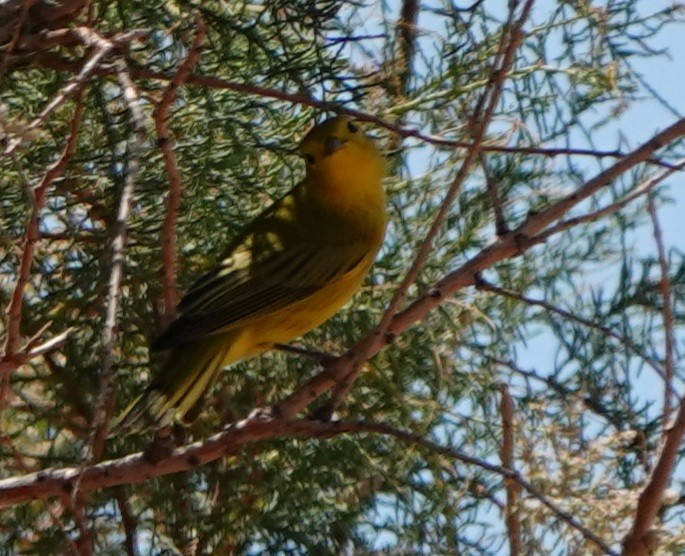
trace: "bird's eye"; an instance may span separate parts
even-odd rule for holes
[[[308,164],[313,165],[315,162],[315,158],[312,154],[308,153],[305,153],[304,156],[305,159]]]
[[[358,130],[358,126],[353,123],[351,121],[347,123],[347,126],[348,130],[352,133],[356,133]]]

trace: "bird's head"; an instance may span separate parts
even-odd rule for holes
[[[337,116],[328,119],[311,129],[301,142],[299,148],[300,154],[304,157],[307,167],[307,173],[328,176],[334,175],[342,177],[352,178],[363,173],[369,180],[380,182],[385,172],[385,159],[372,140],[364,133],[359,122],[348,116]]]

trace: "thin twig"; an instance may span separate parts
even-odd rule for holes
[[[665,431],[667,430],[672,410],[674,393],[672,384],[674,375],[674,320],[670,279],[668,275],[668,265],[662,230],[654,202],[654,196],[651,192],[647,198],[647,209],[652,223],[654,239],[657,247],[658,259],[661,273],[660,280],[660,287],[663,300],[662,314],[665,346],[664,367],[665,372],[664,383],[664,396],[662,422]]]
[[[458,148],[471,148],[471,142],[449,139],[436,135],[422,133],[418,128],[409,128],[394,123],[375,115],[344,107],[339,104],[318,100],[309,95],[289,93],[252,84],[238,83],[211,76],[189,74],[185,84],[227,90],[308,106],[351,116],[359,120],[375,124],[405,138],[415,138],[430,144],[453,149]],[[598,158],[623,158],[627,154],[619,150],[605,151],[593,149],[525,147],[511,147],[485,142],[480,149],[484,152],[498,152],[503,153],[536,155],[548,157],[565,156],[588,156]],[[40,52],[27,58],[28,62],[45,68],[72,73],[77,73],[83,65],[82,61],[67,60],[51,52]],[[130,70],[133,79],[148,79],[164,81],[170,81],[175,75],[139,68]],[[644,162],[671,169],[671,163],[651,157]],[[112,71],[107,68],[99,68],[94,72],[101,75],[111,75]]]
[[[551,236],[562,232],[582,224],[593,222],[616,212],[626,206],[635,199],[648,194],[660,183],[665,179],[673,174],[685,168],[685,157],[673,163],[671,167],[661,170],[654,175],[646,179],[635,187],[632,191],[617,201],[603,208],[581,216],[564,220],[546,230],[542,233],[535,236],[535,240],[545,241]]]
[[[128,221],[135,185],[139,171],[140,159],[145,133],[145,125],[140,96],[130,76],[125,61],[121,58],[114,61],[118,68],[117,75],[124,99],[129,111],[133,129],[128,148],[127,170],[119,205],[112,248],[112,263],[108,287],[105,322],[102,335],[102,346],[103,360],[100,381],[99,395],[93,422],[92,457],[96,460],[100,458],[107,435],[107,424],[113,410],[114,402],[113,381],[114,347],[116,339],[115,329],[119,305],[120,287],[124,268]]]
[[[608,327],[575,314],[551,304],[543,300],[531,298],[509,289],[499,287],[492,284],[484,279],[479,275],[475,284],[477,289],[486,291],[520,301],[529,305],[540,307],[550,312],[556,313],[562,317],[598,331],[616,340],[651,367],[662,379],[666,380],[666,375],[664,369],[657,360],[644,353],[634,344],[627,338],[619,334]],[[674,392],[672,385],[670,389]]]
[[[488,194],[493,210],[495,218],[495,231],[498,236],[504,235],[508,230],[508,228],[504,214],[502,203],[497,184],[491,175],[488,167],[485,155],[482,152],[480,156],[481,165],[485,179]]]
[[[45,347],[39,350],[35,349],[35,343],[42,331],[29,341],[24,348],[20,348],[22,314],[25,290],[29,282],[36,244],[40,238],[40,213],[45,203],[48,189],[55,179],[61,175],[69,163],[76,148],[78,135],[82,120],[84,107],[83,100],[83,89],[77,91],[74,112],[65,146],[57,160],[50,165],[35,188],[28,191],[31,202],[31,211],[24,235],[22,253],[17,274],[17,280],[7,310],[7,324],[5,341],[0,359],[0,408],[3,407],[11,373],[17,368],[32,358],[44,354],[62,343],[71,330],[66,331],[54,338],[54,342],[47,342]]]
[[[12,373],[17,368],[32,359],[46,354],[60,347],[66,340],[69,334],[76,329],[71,327],[45,341],[38,343],[38,340],[45,330],[51,323],[46,326],[43,326],[39,332],[31,339],[27,342],[25,346],[11,357],[4,357],[0,358],[0,375]]]
[[[205,22],[197,12],[196,17],[196,31],[194,42],[174,78],[170,81],[154,111],[153,118],[155,122],[159,146],[163,152],[166,172],[169,178],[169,191],[166,201],[166,212],[161,236],[162,252],[162,279],[164,306],[164,317],[167,323],[174,319],[178,295],[175,280],[176,276],[177,256],[175,241],[176,226],[180,204],[182,187],[181,180],[167,122],[169,115],[169,108],[176,96],[178,88],[184,83],[193,67],[197,64],[206,32]]]
[[[78,90],[75,102],[74,114],[72,118],[68,137],[64,148],[57,160],[50,165],[35,188],[31,190],[30,195],[32,207],[24,237],[22,255],[17,275],[17,279],[8,308],[8,320],[3,357],[9,359],[18,352],[24,291],[28,283],[34,255],[35,245],[40,238],[39,225],[40,212],[44,206],[48,189],[55,179],[60,176],[68,164],[75,150],[84,108],[82,90]]]
[[[469,121],[472,138],[471,146],[466,152],[459,168],[426,235],[417,251],[412,264],[397,288],[383,316],[374,333],[378,338],[385,338],[391,323],[409,287],[413,284],[431,251],[433,243],[463,183],[470,171],[471,166],[480,155],[483,140],[500,98],[503,84],[514,60],[514,55],[523,37],[522,28],[532,7],[534,0],[527,0],[516,23],[511,25],[511,35],[508,40],[502,38],[497,59],[501,59],[494,67],[485,89],[476,106]],[[333,412],[349,391],[364,364],[373,353],[370,345],[366,350],[360,350],[349,372],[334,388],[328,410],[329,414]]]
[[[514,470],[514,403],[507,386],[503,383],[501,390],[500,412],[502,421],[502,445],[500,449],[500,456],[503,466],[508,469]],[[510,548],[510,556],[518,556],[521,552],[521,525],[519,513],[519,486],[517,482],[508,477],[504,478],[507,501],[506,506],[505,519]]]

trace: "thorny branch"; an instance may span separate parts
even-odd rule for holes
[[[502,445],[500,451],[500,456],[503,467],[514,471],[514,432],[515,428],[514,411],[514,402],[506,385],[502,385],[501,389],[500,412],[502,423]],[[505,520],[506,524],[511,556],[518,556],[521,552],[521,526],[519,513],[519,486],[516,481],[508,477],[504,477],[507,500],[505,510]]]

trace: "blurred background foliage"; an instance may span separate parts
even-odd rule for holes
[[[580,316],[595,327],[540,306],[478,288],[458,292],[371,361],[347,400],[341,415],[384,421],[496,464],[501,443],[500,387],[506,383],[515,401],[517,467],[543,492],[614,547],[623,539],[662,434],[663,382],[653,367],[663,370],[665,356],[659,269],[644,197],[604,219],[574,227],[484,273],[487,282]],[[146,129],[130,218],[115,351],[116,403],[120,410],[141,391],[158,360],[149,355],[146,341],[161,329],[161,233],[169,182],[151,114],[166,84],[149,72],[173,75],[193,42],[196,10],[207,24],[207,37],[194,73],[342,105],[445,139],[469,141],[466,123],[488,79],[508,14],[506,2],[210,1],[95,1],[62,25],[86,24],[104,35],[145,28],[150,36],[126,51],[127,62],[141,95]],[[184,473],[90,494],[79,518],[58,501],[39,500],[0,511],[0,554],[70,554],[85,522],[97,554],[276,554],[504,554],[508,549],[503,515],[506,502],[503,478],[386,437],[370,434],[318,440],[288,439],[247,446],[238,454]],[[4,478],[43,468],[78,465],[82,461],[99,392],[104,315],[116,218],[130,156],[131,118],[118,81],[108,72],[89,75],[83,94],[84,115],[73,159],[48,190],[22,316],[22,337],[54,335],[74,327],[64,346],[18,368],[6,381],[0,423],[0,476]],[[677,4],[662,10],[635,0],[538,2],[487,136],[490,143],[511,147],[629,149],[630,139],[619,140],[615,121],[654,94],[635,67],[637,60],[664,55],[653,44],[667,26],[684,19]],[[189,83],[180,88],[169,119],[183,190],[176,235],[179,252],[178,282],[183,289],[217,260],[232,234],[301,179],[304,166],[294,152],[299,138],[326,114],[310,104]],[[352,304],[300,343],[312,349],[337,354],[374,328],[412,260],[461,161],[461,151],[367,126],[388,154],[392,170],[387,182],[392,214],[386,243],[369,279]],[[495,239],[495,227],[485,179],[497,184],[509,228],[574,189],[613,159],[566,154],[552,157],[514,151],[484,154],[463,187],[409,296],[413,299]],[[26,194],[65,147],[75,106],[69,98],[10,155],[0,159],[0,306],[7,307],[13,291],[31,202]],[[314,361],[276,351],[227,369],[184,439],[202,439],[230,421],[282,398],[318,370]],[[2,142],[18,136],[73,76],[5,47],[1,89]],[[591,554],[595,547],[536,500],[525,496],[519,507],[525,554]],[[682,250],[670,249],[668,259],[675,313],[677,388],[682,389],[684,263]],[[655,169],[645,164],[573,211],[575,217],[619,200]],[[685,544],[682,498],[661,514],[662,553],[681,554]],[[104,455],[110,459],[145,448],[149,437],[112,438]],[[89,49],[63,46],[49,50],[63,59],[82,62]],[[658,206],[670,200],[664,187],[653,198]],[[656,130],[671,121],[646,122]],[[676,147],[663,158],[678,159]],[[19,12],[5,13],[10,24]]]

